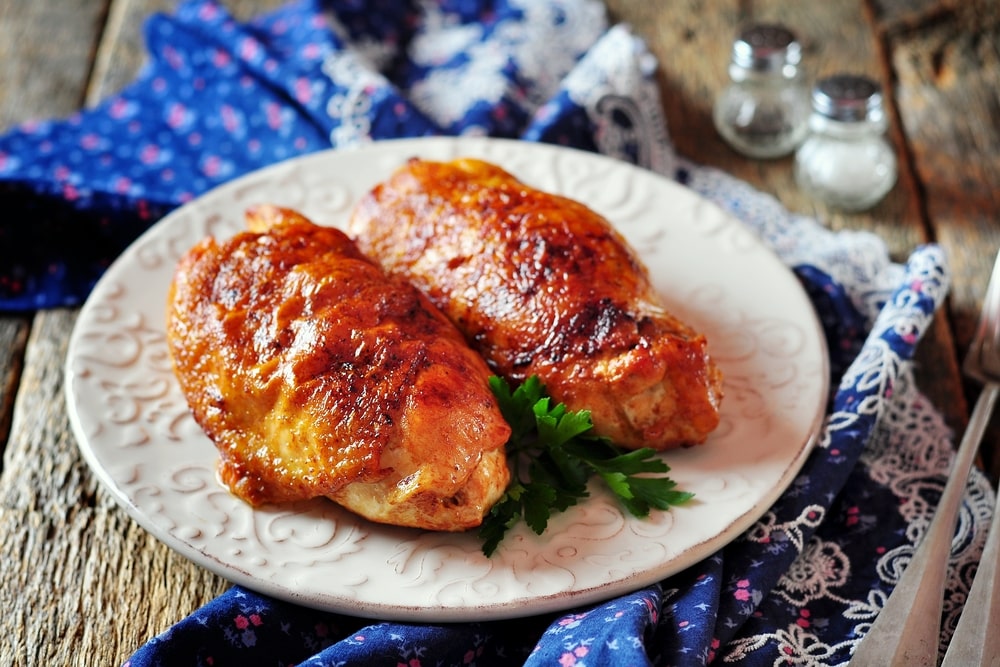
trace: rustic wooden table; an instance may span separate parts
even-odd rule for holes
[[[919,352],[920,385],[958,434],[963,430],[978,387],[960,377],[959,365],[971,335],[1000,238],[1000,49],[1000,1],[838,0],[828,2],[607,0],[612,18],[632,24],[658,56],[666,116],[678,151],[699,162],[717,166],[777,196],[789,209],[817,216],[834,229],[871,230],[885,239],[895,260],[902,260],[914,246],[931,241],[944,245],[954,276],[949,300]],[[76,311],[64,309],[25,314],[0,312],[0,591],[0,663],[19,665],[87,665],[120,663],[139,645],[224,590],[228,583],[173,553],[134,523],[101,486],[80,456],[63,406],[63,362]],[[789,160],[753,161],[734,154],[717,136],[711,122],[711,104],[725,83],[730,44],[737,26],[749,20],[777,20],[794,28],[803,42],[808,66],[817,75],[842,71],[866,73],[883,82],[891,117],[891,134],[901,165],[900,180],[887,199],[865,214],[843,215],[808,200],[794,185]],[[143,60],[141,25],[149,12],[172,9],[170,0],[0,0],[0,130],[27,119],[65,116],[114,92],[132,79]],[[981,455],[994,480],[1000,471],[999,429],[993,428]],[[278,5],[281,0],[228,0],[229,9],[242,18]]]

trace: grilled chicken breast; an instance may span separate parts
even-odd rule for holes
[[[218,448],[220,477],[232,492],[254,506],[325,496],[372,521],[453,532],[476,527],[507,486],[509,475],[504,448],[510,433],[488,386],[489,369],[450,322],[409,282],[388,276],[362,254],[342,231],[315,225],[297,213],[271,206],[248,211],[249,230],[225,242],[205,239],[180,260],[170,291],[167,321],[168,344],[177,377],[197,421]]]
[[[708,354],[705,337],[668,312],[637,255],[605,219],[577,201],[532,189],[495,165],[469,158],[445,163],[413,159],[368,193],[355,208],[348,229],[365,253],[381,262],[384,268],[415,283],[452,320],[495,372],[516,384],[537,373],[553,398],[572,409],[590,409],[596,431],[622,446],[664,448],[701,443],[718,424],[722,393],[721,374]]]

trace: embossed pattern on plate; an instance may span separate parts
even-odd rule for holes
[[[107,272],[80,313],[67,358],[67,400],[72,424],[85,458],[114,496],[143,527],[179,553],[231,580],[269,595],[319,608],[375,618],[430,621],[487,620],[555,611],[612,597],[667,577],[713,553],[751,525],[790,483],[812,446],[827,396],[827,355],[821,331],[808,299],[792,274],[739,223],[683,187],[651,173],[605,157],[552,146],[491,139],[434,138],[376,143],[363,148],[308,155],[256,172],[217,189],[175,211],[149,230]],[[254,510],[229,494],[215,478],[215,449],[193,421],[171,370],[164,336],[164,301],[175,263],[188,248],[208,234],[226,237],[241,229],[243,211],[251,204],[267,202],[295,208],[322,224],[343,225],[356,199],[411,156],[441,159],[471,155],[493,161],[532,185],[579,199],[612,220],[645,260],[672,310],[705,332],[726,380],[721,425],[706,445],[665,454],[674,478],[697,497],[691,504],[641,520],[628,516],[599,489],[583,504],[555,517],[544,536],[519,526],[491,559],[482,555],[476,534],[431,533],[372,524],[322,500]]]

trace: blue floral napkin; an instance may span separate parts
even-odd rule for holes
[[[677,180],[735,214],[799,276],[820,315],[829,344],[833,389],[819,444],[789,489],[751,529],[713,556],[664,582],[590,607],[515,620],[445,624],[382,622],[307,609],[236,586],[136,649],[129,665],[568,665],[843,664],[877,615],[930,521],[952,457],[951,433],[913,383],[912,354],[949,289],[946,260],[937,246],[915,248],[905,265],[891,262],[881,241],[870,234],[829,232],[811,219],[789,214],[776,200],[721,172],[693,164],[673,153],[662,112],[651,53],[625,26],[609,26],[602,3],[584,0],[301,1],[243,24],[214,1],[190,0],[169,16],[153,16],[146,27],[151,61],[134,84],[96,108],[63,120],[29,123],[0,136],[0,201],[9,213],[0,224],[0,309],[12,310],[78,304],[120,250],[165,212],[236,176],[297,154],[388,138],[442,134],[487,135],[564,144],[619,157]],[[946,641],[957,621],[984,538],[994,494],[978,471],[968,486],[954,546],[941,635]]]

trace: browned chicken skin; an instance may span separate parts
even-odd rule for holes
[[[504,448],[510,432],[488,387],[489,370],[452,325],[410,283],[389,276],[359,252],[352,241],[339,230],[318,226],[292,211],[261,206],[247,214],[250,230],[222,243],[206,238],[180,261],[170,292],[168,311],[168,343],[177,376],[196,419],[220,451],[219,475],[234,493],[253,505],[326,496],[370,520],[437,530],[464,530],[478,525],[510,481]]]
[[[605,219],[576,201],[532,189],[492,164],[470,158],[444,163],[413,159],[373,190],[356,206],[349,228],[362,250],[389,270],[414,282],[453,321],[497,373],[516,383],[537,373],[553,398],[573,409],[590,409],[596,431],[627,448],[646,446],[661,449],[703,442],[718,423],[722,392],[720,372],[709,357],[705,338],[667,312],[637,255]]]

